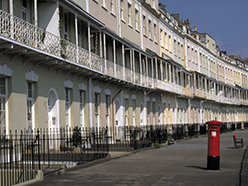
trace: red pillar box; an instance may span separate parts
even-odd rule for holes
[[[219,170],[220,168],[220,131],[220,126],[222,123],[218,121],[209,121],[205,123],[209,124],[208,125],[208,155],[207,164],[207,168],[213,170]]]

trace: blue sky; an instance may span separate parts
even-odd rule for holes
[[[226,50],[228,54],[241,55],[242,58],[248,58],[248,0],[159,0],[159,2],[165,5],[167,10],[170,14],[173,13],[180,13],[180,21],[183,17],[184,20],[189,19],[192,29],[194,29],[194,25],[197,25],[198,32],[203,33],[207,33],[216,40],[217,44],[221,50]]]

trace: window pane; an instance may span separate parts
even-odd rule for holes
[[[0,94],[5,95],[6,93],[6,83],[4,82],[6,82],[5,79],[6,78],[0,78]]]
[[[5,109],[5,98],[0,98],[0,128],[1,132],[4,130],[6,130],[6,124]]]
[[[28,83],[28,98],[33,98],[33,84],[29,82]]]

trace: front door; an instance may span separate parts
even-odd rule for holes
[[[49,92],[48,101],[48,120],[49,138],[49,148],[52,149],[56,150],[57,149],[59,145],[58,146],[59,140],[56,138],[59,138],[58,118],[58,100],[56,94],[57,93],[52,90]]]

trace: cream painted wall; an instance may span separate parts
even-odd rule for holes
[[[27,98],[26,94],[27,88],[27,81],[25,75],[26,72],[30,72],[32,69],[39,77],[39,79],[35,86],[37,94],[34,98],[35,122],[35,127],[48,127],[48,93],[51,88],[55,89],[58,95],[59,101],[59,109],[58,126],[65,126],[65,90],[64,81],[70,79],[73,83],[72,99],[71,110],[71,120],[72,124],[79,125],[80,121],[79,108],[79,93],[78,84],[82,83],[82,79],[80,80],[76,77],[72,77],[72,74],[67,75],[63,72],[57,73],[56,69],[49,72],[49,68],[40,65],[33,70],[33,65],[30,61],[23,66],[23,60],[21,57],[17,58],[11,64],[9,61],[9,57],[4,55],[3,55],[1,59],[0,65],[5,64],[12,70],[13,70],[13,74],[10,78],[9,91],[10,89],[9,95],[8,106],[10,111],[9,116],[9,123],[10,128],[15,129],[22,129],[27,127]]]
[[[73,0],[74,2],[84,10],[86,10],[86,2],[90,0],[83,0],[85,1],[79,0]]]
[[[112,13],[110,10],[110,1],[106,1],[106,7],[102,6],[102,1],[94,1],[90,0],[89,2],[88,0],[89,6],[89,13],[93,15],[99,20],[106,25],[108,25],[108,28],[113,31],[113,32],[117,34],[118,32],[118,24],[117,15],[118,17],[117,1],[113,1],[115,2],[115,12]]]
[[[121,30],[121,37],[124,38],[125,38],[136,44],[140,46],[141,44],[141,29],[142,31],[141,22],[142,22],[141,17],[143,16],[139,16],[142,14],[140,5],[134,0],[131,0],[132,5],[131,6],[131,16],[132,16],[131,20],[131,24],[129,26],[128,19],[128,5],[127,1],[124,1],[124,20],[120,20]],[[137,7],[138,13],[138,29],[135,28],[135,21],[136,17],[135,13]]]
[[[159,54],[160,50],[159,49],[159,44],[160,40],[159,31],[160,30],[158,20],[154,17],[145,9],[141,9],[143,14],[145,13],[146,17],[146,23],[147,36],[146,34],[145,36],[143,32],[143,37],[142,36],[143,42],[143,50],[147,50],[145,49],[147,48],[158,54]],[[154,21],[157,22],[156,31],[157,38],[157,42],[155,42],[154,37]],[[149,38],[149,24],[148,26],[149,16],[151,19],[151,30],[152,36],[153,37]],[[141,19],[143,26],[143,18],[142,21]]]
[[[162,55],[164,54],[170,57],[170,58],[174,58],[173,57],[171,50],[170,52],[168,47],[169,45],[168,46],[169,39],[169,35],[171,35],[170,32],[171,34],[171,30],[170,30],[165,26],[161,23],[159,21],[159,40],[160,52],[160,56],[164,56]],[[161,28],[162,30],[162,45],[160,40],[161,38]],[[166,32],[166,37],[165,35]]]

